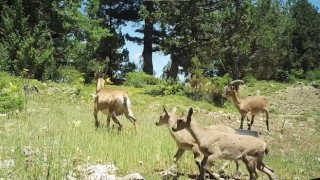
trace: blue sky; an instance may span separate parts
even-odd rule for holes
[[[163,67],[169,62],[170,58],[170,56],[165,56],[163,53],[159,52],[154,52],[153,55],[153,66],[155,74],[156,77],[160,77],[162,74]],[[131,61],[140,66],[141,66],[140,61],[142,54],[143,49],[143,45],[138,45],[135,43],[128,41],[126,41],[125,49],[126,47],[129,51],[129,57],[130,61]],[[142,37],[142,34],[133,32],[139,27],[137,26],[139,25],[130,23],[129,25],[122,28],[122,33],[125,34],[127,33],[132,36]]]
[[[162,53],[160,52],[156,52],[154,53],[153,54],[153,67],[155,72],[155,76],[158,77],[160,77],[162,73],[163,67],[169,62],[170,58],[170,56],[166,56]],[[126,41],[125,49],[126,47],[129,51],[129,60],[133,62],[140,66],[141,66],[140,61],[143,49],[143,47],[142,45],[138,45],[129,41]],[[132,36],[135,36],[142,37],[142,35],[134,32],[138,27],[138,25],[136,24],[129,24],[129,25],[122,28],[122,33],[124,34],[128,33]],[[320,8],[320,0],[309,0],[309,2],[310,2],[318,8],[318,12]]]

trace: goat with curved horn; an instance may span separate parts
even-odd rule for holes
[[[240,84],[244,84],[242,80],[237,80],[230,82],[228,86],[225,89],[225,91],[223,95],[225,97],[231,97],[233,101],[234,104],[240,113],[241,115],[241,120],[240,129],[243,129],[243,124],[244,118],[248,118],[247,119],[248,130],[251,130],[251,126],[253,125],[255,115],[259,114],[260,113],[265,113],[266,115],[266,123],[268,133],[269,131],[269,121],[268,123],[269,117],[269,104],[268,100],[266,96],[256,96],[248,97],[244,99],[239,99],[237,95],[238,89]],[[251,115],[251,121],[249,118]]]

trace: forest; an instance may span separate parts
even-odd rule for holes
[[[274,170],[275,179],[315,179],[320,177],[320,29],[320,10],[307,0],[183,0],[179,1],[139,0],[0,0],[0,179],[113,179],[134,179],[125,177],[133,173],[144,177],[135,179],[197,179],[200,169],[194,161],[196,156],[188,149],[181,149],[173,135],[172,124],[189,114],[191,106],[194,119],[204,126],[223,125],[232,129],[241,129],[244,109],[240,108],[253,97],[258,97],[253,104],[263,105],[253,124],[255,113],[244,111],[248,121],[251,113],[251,122],[244,122],[244,129],[250,129],[268,144],[268,154],[263,161]],[[249,179],[256,167],[259,179],[268,179],[268,175],[259,171],[257,160],[250,163],[251,169],[246,168],[245,161],[239,165],[243,173],[236,173],[236,164],[232,162],[222,171],[218,170],[226,161],[218,159],[209,171],[219,173],[220,179]],[[113,98],[117,94],[122,94],[122,98],[114,104],[132,108],[131,119],[113,111],[110,124],[107,115],[97,111],[97,107],[108,102],[97,103],[99,99]],[[162,69],[161,78],[154,74],[157,68],[154,56],[157,52],[170,57],[168,64]],[[139,64],[128,57],[132,50],[126,48],[126,42],[132,42],[143,47]],[[111,175],[100,168],[110,167],[115,171]],[[124,27],[133,29],[132,33],[125,33]],[[113,116],[119,116],[117,122]],[[97,84],[104,88],[99,90]],[[132,125],[134,115],[136,122]]]
[[[102,0],[74,0],[70,1],[58,0],[1,0],[0,5],[0,70],[16,76],[40,80],[64,81],[66,74],[80,74],[86,84],[101,76],[112,79],[126,78],[129,72],[143,72],[149,75],[154,75],[152,53],[158,51],[170,56],[170,62],[163,68],[162,78],[178,80],[178,75],[184,76],[187,81],[191,78],[204,78],[221,77],[228,75],[233,79],[239,79],[247,77],[253,77],[258,80],[275,80],[281,82],[288,82],[294,79],[305,79],[319,72],[320,38],[320,15],[317,8],[306,0],[253,0],[161,1],[122,0],[118,1]],[[124,48],[125,40],[132,41],[143,46],[143,50],[140,64],[136,64],[129,59],[129,49]],[[127,25],[135,25],[137,33],[141,33],[141,38],[122,33],[121,28]]]

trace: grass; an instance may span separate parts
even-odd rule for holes
[[[106,117],[99,113],[99,119],[103,124],[102,128],[96,129],[94,126],[92,93],[94,93],[94,85],[75,87],[68,85],[49,82],[47,86],[41,88],[42,94],[33,93],[26,96],[27,103],[24,110],[12,116],[0,119],[0,163],[11,159],[15,162],[13,166],[0,166],[0,178],[9,179],[64,179],[68,173],[73,171],[76,165],[88,163],[114,163],[118,168],[118,174],[122,176],[132,172],[138,172],[147,179],[160,179],[159,170],[164,170],[171,164],[173,156],[176,152],[177,148],[166,127],[157,127],[155,124],[163,110],[163,105],[170,109],[176,106],[179,113],[187,113],[189,106],[206,110],[206,112],[195,112],[195,116],[201,123],[209,124],[207,112],[223,111],[228,112],[235,112],[231,103],[222,109],[205,102],[196,102],[182,96],[174,96],[154,97],[144,94],[143,89],[126,87],[112,87],[126,90],[129,94],[133,103],[133,112],[137,119],[138,134],[134,132],[133,125],[121,115],[120,120],[124,126],[123,132],[118,134],[116,128],[108,131],[105,125]],[[277,176],[281,179],[309,179],[313,177],[320,177],[319,151],[320,147],[320,131],[304,129],[313,125],[308,121],[303,121],[298,123],[305,123],[304,127],[294,126],[285,130],[283,134],[280,133],[280,125],[275,128],[277,122],[275,118],[271,122],[274,126],[272,134],[268,135],[264,134],[262,136],[269,144],[271,151],[265,159],[266,164],[274,168]],[[185,174],[181,179],[187,179],[187,174],[199,173],[193,161],[192,153],[187,152],[179,161],[179,171]],[[267,88],[264,92],[270,92],[288,85],[278,85],[271,90]],[[30,147],[33,153],[29,155],[25,155],[24,151]],[[233,163],[228,170],[233,173],[235,169]],[[228,124],[232,127],[237,128],[239,121],[234,124]],[[265,175],[259,173],[261,179],[267,179]],[[80,122],[79,126],[74,126],[76,121]],[[254,125],[258,127],[259,121],[257,120]],[[250,88],[246,89],[253,92],[256,90]],[[78,89],[80,93],[75,93],[74,89]],[[242,171],[247,172],[242,164]],[[217,167],[223,162],[219,161]],[[292,120],[293,124],[298,120]],[[258,82],[257,87],[261,87]]]

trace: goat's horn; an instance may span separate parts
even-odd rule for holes
[[[241,80],[234,80],[233,82],[232,80],[229,84],[229,86],[233,86],[231,85],[235,86],[238,86],[239,84],[243,84],[245,83]]]

